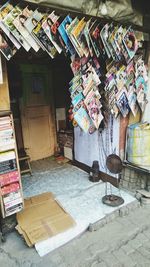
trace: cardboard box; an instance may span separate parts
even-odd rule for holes
[[[25,209],[19,213],[17,215],[18,226],[15,228],[17,229],[19,233],[23,235],[28,245],[31,246],[35,244],[40,241],[45,240],[52,236],[56,235],[67,230],[75,225],[75,223],[71,216],[67,213],[61,205],[54,197],[52,193],[44,193],[42,194],[34,197],[28,198],[30,199],[25,200]]]

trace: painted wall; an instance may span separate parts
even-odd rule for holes
[[[115,119],[111,115],[109,119],[108,127],[103,130],[101,135],[100,131],[96,131],[92,134],[91,135],[83,132],[79,127],[74,128],[74,130],[75,142],[74,140],[75,158],[76,160],[85,164],[91,167],[94,160],[98,160],[99,162],[100,169],[102,172],[110,174],[107,168],[106,167],[106,160],[107,156],[115,152],[118,156],[119,154],[119,145],[120,123],[120,118]],[[118,176],[114,175],[112,176],[116,177]]]

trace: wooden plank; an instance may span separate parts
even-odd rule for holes
[[[112,176],[107,174],[100,171],[99,174],[100,181],[101,179],[104,182],[108,182],[112,184],[114,186],[118,188],[119,187],[119,183],[120,179],[118,179]],[[71,162],[72,164],[72,165],[76,166],[81,169],[87,172],[88,173],[90,173],[91,167],[87,165],[82,163],[75,160]]]
[[[0,84],[0,111],[10,110],[10,99],[9,92],[8,79],[7,70],[6,61],[3,57],[2,59],[2,63],[3,77],[3,84]]]

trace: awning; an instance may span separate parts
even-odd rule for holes
[[[102,11],[103,3],[105,1],[91,0],[75,0],[77,1],[71,0],[30,0],[27,2],[31,2],[34,3],[38,5],[42,5],[54,8],[64,9],[70,11],[74,11],[93,16],[103,17],[103,9]],[[143,25],[143,16],[138,12],[134,10],[133,11],[131,0],[107,0],[105,3],[106,7],[105,12],[105,18],[110,18],[114,20],[124,22],[128,22],[141,26]]]

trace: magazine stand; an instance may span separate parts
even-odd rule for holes
[[[2,220],[3,219],[16,213],[22,210],[24,205],[22,190],[21,178],[19,164],[17,148],[16,143],[15,133],[13,119],[11,112],[0,112],[0,212],[0,230],[2,233],[2,239],[3,241]]]

